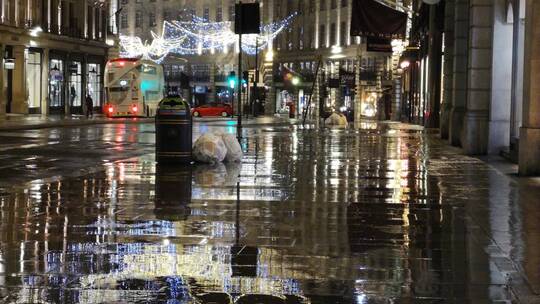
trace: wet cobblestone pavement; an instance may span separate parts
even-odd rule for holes
[[[477,159],[464,156],[421,130],[409,125],[362,123],[354,130],[320,130],[290,125],[254,126],[246,128],[242,144],[246,154],[241,164],[197,165],[187,167],[155,166],[153,152],[153,125],[91,127],[69,130],[44,130],[19,133],[0,133],[6,139],[1,146],[0,303],[234,303],[479,303],[539,303],[535,293],[540,292],[540,191],[536,179],[519,180],[506,176]],[[225,123],[211,126],[199,123],[197,132],[219,129],[234,133],[235,128]],[[18,147],[21,140],[27,141],[25,149]]]

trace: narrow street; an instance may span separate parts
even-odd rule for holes
[[[244,159],[240,164],[198,165],[187,167],[156,166],[154,159],[154,124],[119,124],[1,132],[0,181],[1,225],[0,232],[0,295],[2,303],[230,303],[220,299],[252,294],[285,297],[289,303],[539,303],[540,286],[540,214],[538,178],[519,179],[503,174],[481,160],[463,155],[419,127],[404,124],[364,122],[353,129],[327,129],[284,123],[248,124],[244,130]],[[213,130],[235,133],[234,123],[204,121],[195,124],[195,135]]]

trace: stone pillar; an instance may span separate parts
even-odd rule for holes
[[[402,113],[401,114],[402,106],[402,94],[403,88],[402,90],[403,84],[403,74],[393,73],[393,90],[392,95],[393,97],[391,113],[391,120],[396,121],[401,121],[401,117]]]
[[[276,111],[276,88],[274,84],[274,71],[275,67],[272,60],[265,63],[265,71],[264,78],[265,84],[268,88],[268,90],[265,102],[265,115],[274,115]]]
[[[357,63],[355,73],[355,80],[356,90],[354,103],[355,125],[356,127],[361,120],[362,110],[363,87],[361,83],[361,79],[362,59],[362,54],[361,47],[358,47],[358,52]]]
[[[208,97],[207,102],[210,103],[214,103],[215,101],[216,93],[215,76],[217,69],[215,64],[214,63],[210,63],[210,70],[209,68],[210,78],[210,92],[207,97]]]
[[[42,75],[41,78],[42,93],[41,106],[41,111],[42,115],[49,115],[49,69],[50,53],[48,48],[43,49],[41,68]]]
[[[444,72],[443,93],[441,109],[440,126],[440,135],[442,139],[449,139],[450,112],[452,107],[453,93],[453,73],[454,51],[454,29],[455,9],[454,4],[455,0],[446,0],[444,30],[445,34],[444,39],[445,48],[444,53]]]
[[[163,12],[165,8],[163,3],[162,0],[158,0],[155,2],[157,2],[155,6],[156,22],[157,33],[162,33],[163,27],[163,23],[164,19]],[[176,18],[176,17],[177,16],[173,17]]]
[[[339,87],[334,89],[335,95],[334,93],[335,100],[334,98],[335,106],[336,110],[339,110],[342,105],[342,90],[340,85]],[[341,67],[339,61],[335,61],[332,65],[333,69],[332,74],[332,78],[336,78],[339,79],[339,71]]]
[[[493,37],[493,2],[482,0],[470,0],[469,51],[468,49],[469,59],[468,57],[467,82],[468,87],[467,94],[466,111],[461,138],[461,144],[466,154],[473,155],[479,155],[488,153],[488,128],[489,110],[491,98],[492,59]]]
[[[28,94],[26,77],[25,54],[25,46],[13,46],[13,53],[15,60],[15,69],[13,70],[12,89],[12,99],[11,112],[21,114],[28,114]]]
[[[440,4],[435,5],[430,5],[429,20],[429,50],[428,48],[429,64],[428,68],[429,70],[428,89],[429,93],[428,100],[428,114],[426,122],[426,127],[431,128],[438,128],[440,125],[440,112],[441,90],[441,81],[442,47],[442,33],[439,27],[437,19]]]
[[[3,67],[1,68],[0,69],[0,116],[4,116],[6,109],[6,99],[7,97],[5,89],[5,82],[4,75],[5,71]],[[5,46],[1,44],[0,45],[0,62],[2,66],[3,64],[3,60],[5,52]]]
[[[524,84],[524,88],[523,121],[520,129],[519,154],[519,174],[525,176],[540,175],[540,1],[536,0],[527,0],[526,9],[525,31]]]
[[[513,42],[513,24],[508,22],[507,17],[507,0],[492,0],[493,8],[493,28],[491,36],[493,37],[492,54],[490,65],[492,71],[491,84],[491,99],[489,107],[489,128],[488,153],[493,154],[498,154],[509,146],[510,142],[510,126],[512,91],[512,78],[513,50],[511,46]]]
[[[465,105],[467,98],[467,75],[468,53],[468,43],[469,11],[469,0],[455,0],[454,42],[453,65],[452,94],[450,115],[449,124],[449,140],[450,144],[457,146],[461,145],[460,136],[463,124]]]

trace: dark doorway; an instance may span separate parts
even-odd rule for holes
[[[6,113],[10,113],[12,112],[13,90],[13,70],[11,69],[6,69],[5,72],[6,72],[5,76],[6,82]],[[12,48],[8,46],[7,46],[5,50],[5,58],[13,59],[13,55]]]

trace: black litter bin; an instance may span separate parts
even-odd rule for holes
[[[178,96],[170,96],[165,98],[160,102],[157,110],[155,123],[156,129],[156,159],[158,163],[177,163],[186,164],[191,162],[192,158],[192,120],[189,103]]]

